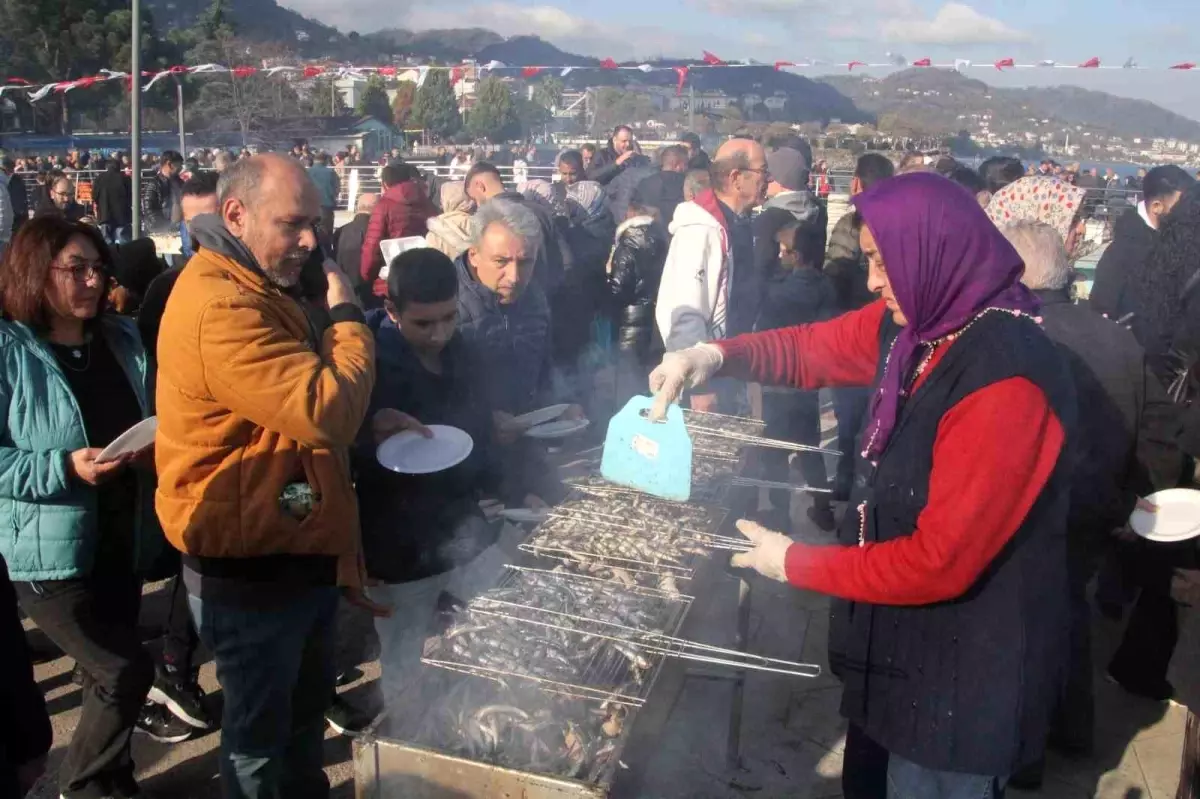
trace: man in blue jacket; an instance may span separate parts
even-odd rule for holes
[[[328,164],[329,160],[328,155],[322,151],[313,156],[313,164],[307,169],[309,178],[317,188],[321,207],[321,231],[327,239],[332,237],[334,230],[334,214],[337,204],[340,191],[340,181],[336,173]]]

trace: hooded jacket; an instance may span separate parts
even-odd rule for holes
[[[551,314],[546,296],[536,282],[530,283],[513,303],[501,304],[497,295],[477,280],[468,263],[468,253],[464,252],[455,261],[458,277],[458,330],[477,354],[479,374],[490,409],[519,414],[538,408],[541,401],[549,398]]]
[[[244,244],[229,233],[217,215],[202,215],[191,221],[193,234],[201,248],[180,274],[162,320],[158,351],[156,466],[159,480],[155,506],[168,540],[185,555],[185,563],[197,573],[267,582],[290,574],[336,578],[339,585],[361,585],[357,505],[351,483],[348,450],[362,426],[374,381],[374,341],[357,306],[345,304],[329,309],[332,324],[319,334],[299,303],[271,283]],[[281,495],[287,485],[306,482],[315,494],[312,511],[300,521],[281,509]]]
[[[732,262],[731,244],[723,213],[713,190],[709,189],[697,195],[693,201],[679,204],[669,228],[672,238],[664,266],[656,304],[655,316],[659,332],[668,351],[680,350],[701,342],[724,338]]]
[[[643,358],[652,348],[652,342],[656,338],[654,328],[654,307],[669,245],[665,229],[650,216],[638,216],[625,221],[617,228],[615,246],[609,263],[608,288],[613,302],[618,344],[621,349],[634,351]]]
[[[387,297],[386,280],[378,278],[384,262],[380,241],[413,236],[424,236],[427,231],[427,220],[436,215],[436,210],[426,195],[424,188],[414,181],[407,181],[388,188],[381,196],[371,216],[363,243],[360,264],[360,275],[365,285],[372,285],[375,296]]]
[[[605,186],[607,204],[612,217],[617,220],[625,220],[627,215],[627,209],[636,192],[638,186],[646,179],[656,174],[658,170],[648,164],[625,169]]]
[[[462,182],[453,182],[442,185],[439,196],[441,203],[442,214],[427,221],[428,231],[426,239],[429,246],[442,252],[453,260],[471,246],[470,231],[472,201],[467,197]]]
[[[306,170],[309,178],[317,189],[322,208],[336,208],[340,189],[340,181],[334,169],[324,164],[315,164]]]
[[[371,397],[370,414],[381,408],[398,408],[427,424],[447,424],[468,432],[475,444],[467,460],[449,469],[429,475],[410,476],[393,473],[377,463],[375,442],[368,424],[364,427],[355,450],[356,484],[362,524],[365,562],[369,576],[388,582],[404,582],[439,574],[471,560],[496,539],[496,530],[485,522],[477,502],[484,494],[496,495],[500,487],[491,449],[491,415],[463,335],[456,333],[442,350],[442,374],[428,371],[385,310],[379,309],[368,314],[367,323],[375,338],[377,380]]]
[[[1130,276],[1142,268],[1155,242],[1156,231],[1148,225],[1139,212],[1137,207],[1125,211],[1114,224],[1112,241],[1097,263],[1094,280],[1088,301],[1092,308],[1114,320],[1123,317],[1132,310],[1126,291]]]
[[[52,350],[32,329],[18,322],[0,319],[0,519],[5,519],[6,531],[0,538],[0,553],[7,561],[12,579],[21,582],[81,578],[91,573],[98,542],[97,490],[69,477],[69,453],[89,446],[88,435],[75,396]],[[144,416],[153,416],[146,355],[132,320],[106,313],[99,318],[100,332],[116,360],[124,370]],[[150,500],[154,490],[152,475],[137,472],[138,507],[133,531],[135,570],[148,571],[161,548],[162,539]]]
[[[755,246],[755,270],[764,283],[774,277],[779,265],[778,245],[774,238],[779,229],[793,221],[819,224],[824,231],[827,215],[812,193],[806,190],[794,191],[785,191],[767,200],[754,220],[753,227]]]
[[[859,242],[859,233],[854,224],[855,213],[851,210],[842,216],[835,225],[829,238],[824,270],[834,283],[837,293],[841,310],[846,311],[859,309],[873,301],[874,296],[867,288],[867,263]]]

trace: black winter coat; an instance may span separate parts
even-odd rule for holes
[[[874,301],[874,296],[867,288],[867,263],[860,246],[858,232],[854,226],[854,213],[850,210],[835,225],[828,242],[824,271],[834,282],[838,295],[840,308],[844,311],[856,310]]]
[[[818,269],[810,267],[802,267],[794,270],[777,269],[764,283],[763,299],[760,308],[756,330],[768,330],[823,321],[834,318],[839,312],[837,296],[832,281]]]
[[[13,233],[17,231],[21,225],[28,221],[30,207],[28,190],[24,180],[20,174],[14,172],[8,179],[8,188],[13,214]]]
[[[1076,388],[1079,410],[1078,435],[1072,447],[1074,461],[1068,529],[1073,535],[1089,539],[1105,538],[1128,519],[1137,497],[1177,485],[1182,472],[1182,457],[1176,442],[1179,429],[1179,412],[1149,367],[1145,352],[1129,330],[1081,305],[1073,304],[1065,290],[1036,292],[1042,303],[1043,328],[1069,364]]]
[[[492,418],[466,341],[456,333],[442,352],[442,375],[428,371],[385,311],[379,308],[366,317],[376,341],[376,379],[367,416],[355,450],[356,482],[366,568],[371,577],[387,582],[404,582],[440,574],[473,559],[496,539],[495,527],[485,521],[477,503],[484,496],[499,496],[501,486],[491,443]],[[445,424],[469,433],[475,445],[467,459],[450,469],[427,475],[401,475],[379,465],[369,419],[382,407],[402,410],[425,424]]]
[[[1126,211],[1119,217],[1114,225],[1112,241],[1099,260],[1088,302],[1094,310],[1113,319],[1119,319],[1133,310],[1126,289],[1129,276],[1142,268],[1155,242],[1156,232],[1148,226],[1135,207]]]
[[[658,210],[660,222],[665,228],[671,224],[676,207],[684,201],[683,188],[686,176],[683,172],[660,171],[640,181],[635,189],[632,200],[641,205],[650,205]]]
[[[650,216],[640,216],[627,220],[617,228],[616,244],[611,257],[611,270],[608,276],[608,286],[612,301],[618,348],[633,352],[644,362],[656,349],[655,305],[663,268],[669,247],[666,230]]]
[[[95,207],[97,221],[102,224],[124,226],[131,224],[132,204],[131,178],[118,169],[107,169],[95,179],[93,186],[93,200]]]
[[[367,213],[358,213],[350,222],[337,229],[334,233],[333,240],[335,259],[350,282],[357,292],[362,293],[364,284],[360,270],[362,248],[371,214]],[[368,286],[365,291],[369,293],[371,287]]]
[[[45,755],[50,750],[53,737],[50,721],[41,688],[35,680],[25,633],[19,617],[17,600],[4,560],[0,557],[0,651],[4,653],[0,658],[0,723],[0,797],[20,796],[17,784],[16,769]]]
[[[146,233],[155,233],[171,231],[181,220],[180,206],[182,183],[178,176],[167,178],[159,171],[147,181],[143,190],[141,199],[143,216],[142,223]]]
[[[596,152],[587,170],[587,179],[606,185],[627,168],[646,167],[651,165],[649,158],[641,154],[635,155],[622,164],[616,164],[618,155],[611,146],[607,146]]]
[[[638,185],[644,180],[654,175],[656,171],[653,167],[647,165],[638,167],[626,168],[609,183],[606,188],[606,200],[609,211],[613,219],[619,222],[626,220],[628,207],[636,192]]]

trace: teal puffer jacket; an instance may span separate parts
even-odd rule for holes
[[[88,445],[82,415],[66,379],[50,347],[25,325],[0,319],[0,553],[7,560],[12,581],[45,581],[85,577],[92,568],[96,545],[96,490],[68,476],[68,455]],[[144,416],[152,415],[146,356],[133,321],[107,314],[100,319],[100,331],[129,378]],[[134,534],[137,570],[146,571],[161,551],[163,538],[153,512],[153,476],[139,471],[137,527]]]

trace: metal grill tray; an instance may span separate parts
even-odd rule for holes
[[[745,540],[725,538],[718,533],[728,513],[726,509],[714,506],[669,502],[630,490],[610,491],[601,486],[597,491],[590,480],[588,486],[579,488],[551,512],[551,517],[537,526],[520,548],[535,555],[562,558],[588,567],[605,566],[613,570],[612,578],[628,584],[634,582],[628,575],[650,575],[662,578],[688,579],[692,577],[696,559],[718,549],[744,550]],[[660,588],[671,591],[670,581]]]
[[[454,624],[441,637],[428,639],[424,663],[502,681],[512,678],[530,681],[551,693],[636,707],[644,704],[664,652],[644,648],[636,639],[641,631],[662,635],[679,626],[692,597],[558,570],[549,571],[508,565],[508,572],[496,587],[471,601],[466,609],[455,616]]]

